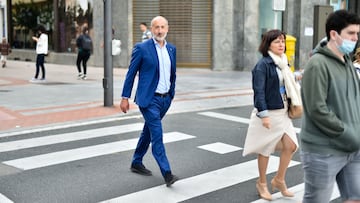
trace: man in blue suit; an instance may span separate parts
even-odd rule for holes
[[[161,120],[165,115],[170,106],[175,94],[176,66],[176,47],[165,40],[168,30],[168,22],[163,16],[156,16],[151,22],[151,29],[153,38],[141,43],[136,44],[133,49],[130,65],[125,79],[120,106],[122,112],[126,113],[129,109],[129,105],[128,98],[130,98],[135,78],[138,72],[138,84],[134,101],[139,107],[145,121],[133,158],[131,166],[131,171],[139,174],[148,176],[152,175],[151,171],[145,168],[142,162],[143,158],[147,151],[150,143],[152,146],[152,153],[160,168],[161,173],[165,180],[166,186],[171,186],[174,182],[178,180],[178,176],[173,175],[166,155],[163,140],[163,133]]]

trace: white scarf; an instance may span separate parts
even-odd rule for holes
[[[301,106],[302,104],[301,96],[300,91],[300,85],[296,82],[293,74],[290,69],[288,65],[288,61],[286,55],[284,54],[280,57],[269,50],[268,53],[273,60],[276,65],[280,68],[284,79],[285,86],[287,98],[291,99],[291,101],[292,105],[297,106]]]

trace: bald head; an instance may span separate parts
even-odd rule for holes
[[[162,45],[165,40],[165,39],[167,35],[168,29],[169,28],[167,19],[161,16],[157,16],[153,18],[151,22],[151,31],[153,35],[154,39]]]
[[[156,21],[164,21],[168,27],[168,22],[166,18],[162,16],[157,16],[153,18],[151,22],[151,28],[153,26]]]

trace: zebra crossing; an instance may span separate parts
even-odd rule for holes
[[[169,190],[163,186],[158,186],[141,191],[122,196],[117,198],[105,201],[103,203],[132,202],[139,202],[145,199],[149,202],[154,203],[158,202],[173,203],[184,201],[197,196],[231,186],[257,177],[257,171],[252,169],[256,168],[257,160],[251,160],[243,163],[227,167],[199,175],[177,181],[174,190]],[[276,172],[279,158],[275,157],[271,157],[269,165],[268,173]],[[299,162],[292,161],[289,166],[291,167],[299,164]],[[238,175],[245,171],[249,171],[246,174]],[[159,196],[163,196],[160,200],[159,201]],[[202,184],[206,181],[206,185]],[[169,194],[165,196],[162,194]]]
[[[45,154],[28,157],[12,160],[7,161],[3,162],[4,164],[15,167],[19,169],[25,170],[29,170],[63,163],[101,156],[125,151],[134,150],[136,146],[138,138],[110,143],[102,144],[88,147],[84,147],[75,149],[56,152]],[[163,138],[165,143],[174,142],[182,140],[194,138],[194,136],[184,134],[176,132],[170,133],[165,133]]]
[[[23,172],[41,169],[51,166],[55,167],[67,163],[75,163],[81,160],[90,159],[98,157],[105,157],[112,154],[128,152],[135,149],[137,141],[137,134],[142,130],[143,122],[132,122],[134,123],[70,132],[52,135],[48,135],[32,138],[27,138],[3,142],[0,143],[0,155],[4,153],[15,153],[22,150],[35,149],[39,147],[43,147],[82,141],[92,139],[97,139],[116,135],[121,140],[63,150],[37,154],[6,160],[2,160],[0,164],[12,167]],[[157,185],[118,196],[105,198],[99,201],[103,203],[128,202],[138,202],[145,199],[149,202],[159,202],[170,203],[174,202],[188,201],[196,197],[246,182],[257,178],[257,161],[254,159],[243,162],[208,171],[200,174],[182,178],[171,188],[168,188],[163,185]],[[199,145],[195,145],[197,150],[201,150],[209,156],[213,154],[225,155],[242,150],[240,143],[225,143],[220,140],[219,141]],[[179,131],[164,132],[164,143],[171,144],[181,143],[187,141],[195,143],[199,135],[186,133]],[[248,124],[249,119],[211,111],[206,111],[197,113],[198,116],[202,116],[214,119],[219,119],[239,123]],[[296,198],[284,198],[278,193],[274,194],[274,202],[300,202],[303,192],[303,184],[299,184],[289,189],[296,193]],[[271,156],[268,170],[268,174],[276,172],[279,160],[278,156]],[[17,202],[3,194],[0,194],[0,202]],[[335,199],[339,197],[339,193],[336,186],[332,198]],[[292,160],[289,167],[299,166],[300,162]],[[134,134],[134,138],[126,137],[122,138],[122,134]],[[253,201],[257,203],[268,202],[260,199]],[[0,137],[5,137],[5,135],[0,134]],[[15,134],[18,136],[22,134]]]

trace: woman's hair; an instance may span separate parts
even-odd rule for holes
[[[46,31],[45,27],[42,25],[38,25],[37,30],[41,32],[41,33],[45,33]]]
[[[263,56],[264,57],[269,56],[268,51],[272,41],[273,41],[279,37],[279,36],[283,36],[285,41],[286,39],[286,33],[280,30],[276,29],[275,29],[267,32],[262,35],[262,40],[260,45],[258,49],[258,50]]]
[[[88,30],[88,27],[86,26],[84,26],[82,31],[83,35],[84,33],[85,35]]]
[[[355,61],[360,62],[360,48],[357,48],[354,55]]]

